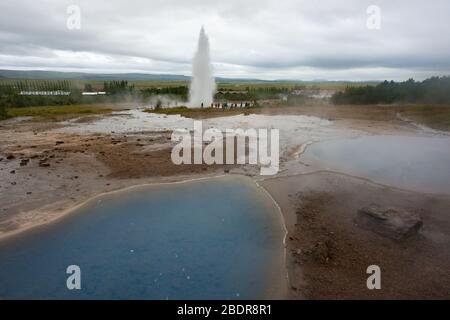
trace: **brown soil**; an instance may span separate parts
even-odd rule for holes
[[[447,212],[450,207],[450,197],[426,195],[383,187],[358,178],[327,172],[322,172],[264,181],[263,184],[279,203],[287,217],[288,236],[287,247],[290,253],[288,262],[291,287],[291,297],[296,298],[321,299],[450,299],[450,252],[448,248],[450,241],[450,217]],[[419,234],[401,241],[392,240],[358,226],[355,221],[357,210],[371,203],[375,203],[385,206],[409,210],[420,214],[425,224]],[[369,265],[378,265],[381,269],[381,290],[369,290],[366,285],[367,277],[366,270]]]
[[[152,177],[159,176],[161,177],[210,172],[229,170],[232,166],[208,165],[176,165],[172,163],[171,156],[172,149],[170,138],[171,133],[167,132],[159,133],[148,133],[128,135],[111,135],[92,137],[85,137],[82,145],[77,144],[59,147],[61,152],[70,153],[82,152],[94,155],[96,159],[106,165],[110,172],[107,176],[109,178],[118,178],[123,179]]]

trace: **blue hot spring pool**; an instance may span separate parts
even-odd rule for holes
[[[276,206],[266,193],[249,179],[242,177],[223,177],[183,183],[137,187],[96,198],[57,221],[31,230],[0,242],[0,298],[5,299],[232,299],[277,298],[283,290],[285,278],[283,241],[284,231],[280,214]],[[81,270],[81,290],[68,290],[66,286],[66,268],[70,265],[78,265]]]
[[[313,144],[307,148],[302,158],[306,163],[315,164],[322,168],[343,172],[368,178],[376,182],[414,191],[434,193],[450,193],[450,137],[446,136],[421,137],[415,136],[393,136],[382,135],[378,136],[366,136],[350,139],[339,139],[326,141]]]

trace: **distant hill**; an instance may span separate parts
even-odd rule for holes
[[[70,80],[103,80],[107,81],[114,80],[141,81],[188,81],[192,78],[189,76],[173,74],[156,74],[134,73],[97,74],[95,73],[71,72],[46,71],[36,70],[25,71],[17,70],[0,70],[0,78],[17,79],[32,79],[63,80],[61,79]],[[269,81],[254,79],[234,79],[217,77],[215,81],[232,82],[271,82]]]
[[[107,81],[116,80],[139,81],[190,81],[191,77],[189,76],[173,74],[156,74],[134,73],[126,73],[104,74],[76,72],[43,71],[39,70],[31,70],[27,71],[15,70],[0,70],[0,78],[7,79],[31,79],[62,80],[94,80]],[[241,83],[321,83],[349,83],[353,81],[337,81],[317,80],[313,81],[291,80],[268,80],[254,79],[250,78],[246,79],[230,78],[216,77],[216,82]],[[377,83],[381,81],[368,81],[367,83]]]
[[[76,72],[39,71],[39,70],[22,71],[18,70],[0,70],[0,78],[25,79],[44,79],[59,80],[63,79],[70,80],[126,80],[130,81],[143,80],[176,81],[186,81],[190,79],[190,77],[182,75],[160,74],[123,73],[115,74],[100,74]]]

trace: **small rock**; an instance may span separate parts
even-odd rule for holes
[[[332,242],[328,239],[329,240],[321,241],[317,242],[312,249],[312,253],[315,260],[320,263],[325,264],[332,258],[332,254],[334,246]]]
[[[57,145],[64,144],[64,141],[56,141],[55,145],[56,144]]]
[[[8,160],[12,160],[15,159],[15,156],[13,155],[9,155],[5,158]]]
[[[423,224],[421,217],[414,213],[406,211],[402,209],[383,208],[376,204],[372,204],[358,210],[356,221],[361,227],[368,229],[383,236],[396,240],[400,240],[411,236],[417,233]]]

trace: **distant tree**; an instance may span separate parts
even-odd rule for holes
[[[134,86],[129,86],[127,81],[122,80],[120,81],[114,80],[107,82],[105,81],[103,85],[104,91],[107,92],[112,95],[130,93],[134,90]]]
[[[155,107],[155,110],[159,110],[162,109],[162,103],[160,99],[158,99]]]
[[[93,89],[92,84],[88,83],[87,82],[84,86],[84,91],[87,92],[93,92]]]

